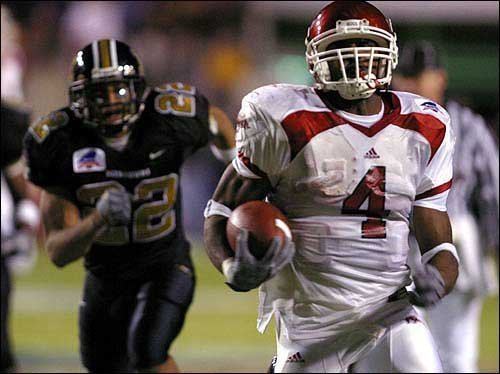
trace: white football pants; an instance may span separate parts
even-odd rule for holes
[[[455,286],[451,293],[447,295],[434,307],[425,309],[416,308],[425,317],[435,341],[442,361],[444,371],[453,373],[466,372],[478,372],[477,366],[479,345],[479,328],[483,301],[486,295],[496,293],[498,285],[496,270],[482,253],[477,225],[473,217],[469,215],[451,217],[453,237],[460,258],[459,275]],[[412,235],[409,242],[411,248],[409,262],[411,267],[420,261],[419,249],[415,239]]]
[[[479,328],[483,298],[472,294],[466,294],[459,291],[454,291],[449,294],[435,307],[426,311],[426,319],[429,324],[437,346],[439,354],[442,360],[444,371],[450,373],[471,373],[478,372],[477,368],[479,340]]]
[[[442,366],[433,339],[425,323],[415,318],[408,318],[387,328],[366,328],[325,339],[314,339],[290,340],[282,324],[277,320],[277,359],[274,371],[278,373],[346,373],[350,371],[368,373],[395,372],[442,373]],[[363,359],[369,353],[368,360]],[[355,366],[349,367],[356,362]]]

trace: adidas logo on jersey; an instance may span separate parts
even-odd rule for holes
[[[305,362],[305,361],[301,355],[300,352],[297,352],[289,357],[286,362],[301,362],[301,363]]]
[[[368,152],[365,153],[364,158],[374,159],[376,158],[380,158],[380,157],[372,147]]]

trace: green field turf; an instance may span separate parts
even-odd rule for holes
[[[188,372],[265,372],[275,349],[273,326],[262,336],[256,330],[256,316],[257,292],[235,293],[222,283],[222,277],[210,263],[204,252],[198,250],[193,252],[197,276],[197,290],[183,330],[175,342],[171,352],[176,359],[181,370]],[[60,270],[49,263],[45,255],[41,254],[32,272],[16,278],[11,323],[15,350],[23,372],[84,372],[79,363],[77,332],[77,312],[83,278],[83,271],[81,261]],[[483,372],[498,372],[498,297],[488,299],[484,306],[481,327],[481,342],[480,367]]]

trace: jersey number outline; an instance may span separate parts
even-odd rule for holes
[[[135,187],[132,201],[135,202],[147,201],[140,204],[133,213],[132,220],[132,242],[137,243],[144,243],[159,239],[171,233],[176,228],[176,217],[173,208],[177,198],[178,176],[174,172],[168,175],[154,178],[144,179]],[[83,210],[83,215],[88,214],[104,191],[109,188],[115,188],[124,191],[126,191],[123,185],[115,181],[108,181],[83,185],[77,192],[77,197],[80,202],[87,205]],[[110,227],[96,238],[96,243],[103,245],[109,245],[116,246],[128,244],[130,240],[129,228],[126,226],[117,226],[115,227]],[[161,198],[151,201],[155,193],[161,193]],[[153,224],[153,220],[160,221]]]
[[[167,84],[161,87],[157,87],[156,90],[161,93],[155,97],[154,106],[157,111],[162,114],[171,114],[188,117],[194,117],[196,114],[196,100],[194,96],[195,92],[194,87],[180,83],[173,83],[171,84]]]
[[[385,166],[372,166],[367,172],[351,194],[344,201],[342,207],[342,214],[361,215],[368,216],[367,220],[363,221],[361,229],[362,233],[362,238],[375,239],[386,238],[386,223],[383,218],[388,216],[390,211],[385,209],[385,192],[386,170]],[[360,209],[361,205],[368,199],[368,209],[364,210]]]

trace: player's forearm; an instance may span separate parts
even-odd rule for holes
[[[204,224],[204,238],[206,253],[215,267],[222,273],[222,262],[233,255],[226,238],[226,228],[227,218],[219,215],[207,217]]]
[[[220,133],[213,137],[212,143],[218,148],[222,150],[226,150],[233,149],[235,145],[233,140],[231,139],[229,135],[221,133]]]
[[[421,251],[422,255],[429,254],[435,249],[439,249],[443,243],[452,243],[452,231],[450,221],[447,213],[432,209],[419,207],[415,207],[413,216],[415,235]],[[454,287],[458,274],[458,262],[452,252],[445,250],[441,250],[431,257],[428,262],[437,268],[445,282],[446,293],[449,293]]]
[[[235,131],[232,123],[225,113],[217,107],[211,105],[210,110],[210,122],[211,130],[214,136],[213,140],[213,144],[218,148],[224,150],[231,149],[235,147]]]
[[[452,290],[456,282],[458,275],[458,263],[454,256],[448,251],[440,251],[434,256],[432,258],[429,263],[437,268],[441,275],[445,283],[445,289],[447,295]]]
[[[95,211],[74,226],[55,231],[51,231],[48,235],[46,240],[45,247],[51,261],[58,267],[62,267],[84,256],[89,250],[96,237],[105,226],[105,223],[101,216]]]

